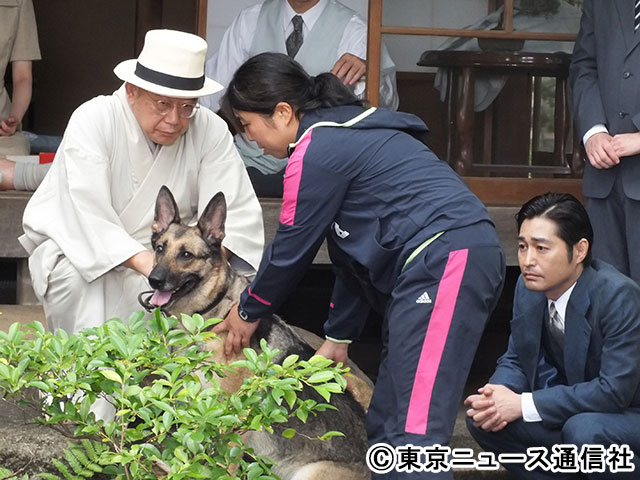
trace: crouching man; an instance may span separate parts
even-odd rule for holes
[[[532,471],[523,462],[502,464],[519,479],[572,478],[638,478],[640,465],[636,456],[640,452],[640,289],[637,284],[607,264],[590,258],[594,234],[587,213],[572,195],[550,193],[534,198],[524,205],[516,217],[519,230],[518,257],[521,273],[516,287],[508,350],[499,360],[496,370],[488,384],[466,399],[468,427],[472,435],[485,450],[497,453],[526,453],[529,447],[545,447],[548,452],[547,459],[552,459],[554,445],[576,445],[577,474],[554,471],[538,468]],[[604,446],[604,450],[625,444],[636,454],[631,458],[614,458],[604,451],[601,471],[581,474],[579,458],[584,445]],[[620,467],[634,468],[638,471],[629,473],[613,472]]]

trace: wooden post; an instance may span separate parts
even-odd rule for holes
[[[379,106],[379,99],[381,60],[381,39],[382,17],[382,0],[369,0],[368,27],[367,62],[366,85],[367,85],[366,94],[366,98],[371,106]]]
[[[504,32],[513,32],[513,22],[514,4],[514,0],[505,0],[504,5]]]
[[[208,0],[197,0],[196,22],[195,29],[196,34],[206,40],[207,28],[207,16]]]

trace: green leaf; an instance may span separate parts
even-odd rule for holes
[[[263,416],[262,414],[257,414],[252,420],[250,424],[250,428],[254,430],[258,430],[258,431],[262,430],[262,426]]]
[[[321,371],[315,373],[309,377],[307,381],[310,383],[321,383],[326,382],[333,379],[334,377],[334,373],[330,371]]]
[[[285,390],[284,393],[284,397],[290,409],[294,407],[297,396],[295,392],[292,390]]]
[[[188,457],[186,453],[182,447],[179,447],[174,450],[174,454],[176,458],[178,458],[181,462],[186,463],[188,462]]]
[[[296,430],[293,428],[287,428],[289,429],[285,429],[282,433],[282,436],[286,438],[291,438],[296,434]]]
[[[284,392],[281,389],[275,388],[271,391],[271,395],[276,404],[281,405],[282,401],[282,397],[284,396]]]
[[[31,329],[38,333],[40,336],[45,335],[46,331],[46,330],[41,322],[37,321],[33,322],[33,323],[26,325],[26,327]]]
[[[113,344],[123,358],[129,358],[129,352],[124,338],[117,332],[112,332],[110,335],[110,339]]]
[[[119,374],[113,370],[105,369],[107,370],[101,370],[98,372],[108,379],[116,382],[121,384],[124,382],[123,381]]]
[[[333,382],[329,383],[327,383],[322,386],[329,392],[334,393],[341,393],[345,390],[337,383]]]
[[[127,397],[130,397],[139,395],[142,390],[139,386],[135,385],[130,385],[126,387],[124,395]]]
[[[163,425],[166,431],[168,431],[171,427],[173,420],[173,416],[169,411],[165,411],[162,416]]]
[[[285,358],[285,359],[282,363],[282,367],[286,369],[290,367],[296,362],[298,361],[299,357],[299,355],[293,354]]]
[[[247,470],[247,480],[256,480],[264,473],[263,469],[261,465],[257,463],[252,463]]]
[[[105,424],[104,429],[105,433],[107,436],[111,436],[115,430],[116,426],[116,424],[114,421],[110,421]]]
[[[245,348],[244,347],[243,352],[245,356],[250,362],[254,364],[257,362],[258,358],[256,351],[251,348]]]
[[[10,342],[15,342],[16,338],[17,338],[18,334],[21,324],[17,322],[14,322],[10,327],[8,333],[9,338]]]
[[[322,435],[323,436],[318,437],[319,439],[324,441],[334,437],[345,437],[345,436],[342,432],[336,431],[329,431]]]
[[[41,381],[31,381],[26,384],[27,387],[34,387],[44,392],[48,392],[49,388],[47,384]]]
[[[90,411],[90,409],[92,402],[90,397],[86,395],[85,395],[80,405],[79,414],[81,419],[86,419]]]
[[[167,403],[163,401],[158,400],[151,398],[151,402],[159,408],[166,412],[168,412],[172,415],[175,415],[175,410]]]
[[[296,410],[296,416],[304,423],[306,423],[308,416],[308,410],[306,409],[300,408]]]
[[[320,394],[328,403],[330,400],[330,396],[331,396],[330,392],[323,386],[321,385],[319,386],[314,386],[314,388],[318,394]]]
[[[195,332],[196,328],[196,322],[190,316],[183,314],[181,316],[182,323],[185,328],[188,332],[193,334]]]
[[[3,379],[10,379],[11,377],[10,371],[8,367],[4,363],[0,362],[0,378]]]
[[[310,365],[321,368],[325,368],[329,367],[332,363],[332,360],[326,358],[320,355],[314,355],[308,361]]]

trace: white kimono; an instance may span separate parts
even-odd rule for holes
[[[50,328],[63,328],[68,332],[76,332],[85,327],[99,325],[115,315],[125,319],[139,307],[137,295],[148,288],[147,278],[120,265],[135,254],[149,248],[156,196],[161,185],[167,185],[176,199],[182,220],[189,223],[195,222],[213,195],[219,191],[224,192],[228,208],[224,246],[240,259],[256,270],[263,251],[263,227],[261,209],[226,125],[217,115],[202,107],[192,119],[187,132],[172,145],[161,146],[154,158],[148,141],[129,106],[124,86],[112,95],[96,97],[79,107],[72,115],[50,172],[32,197],[24,213],[23,226],[25,233],[19,240],[30,254],[29,266],[35,292],[43,303]]]

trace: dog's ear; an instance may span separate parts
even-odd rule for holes
[[[157,234],[164,232],[168,228],[171,223],[180,223],[181,220],[176,202],[170,190],[163,184],[159,192],[156,200],[154,221],[152,225],[152,233]]]
[[[225,224],[227,211],[225,198],[223,192],[218,192],[209,202],[198,221],[198,227],[206,241],[213,244],[220,245],[225,236]]]

